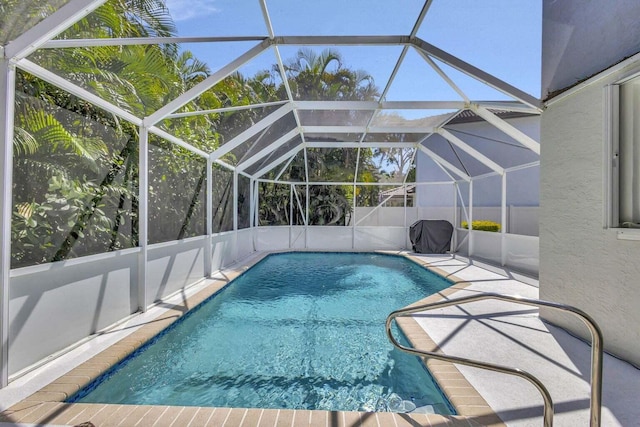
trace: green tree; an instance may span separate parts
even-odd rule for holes
[[[298,51],[295,57],[285,63],[285,70],[291,91],[295,99],[308,100],[374,100],[380,95],[372,76],[363,71],[350,69],[344,65],[342,56],[338,51],[327,49],[319,53],[311,49],[303,48]],[[347,225],[351,217],[353,205],[353,185],[312,185],[309,192],[309,224],[314,225]],[[324,181],[349,182],[354,180],[357,160],[356,150],[340,149],[306,149],[311,181]],[[289,191],[283,186],[272,186],[263,195],[261,202],[261,213],[266,223],[282,223],[282,215],[275,215],[273,206],[284,206],[288,212]],[[375,168],[371,160],[371,151],[363,148],[360,152],[360,174],[371,182],[376,180]],[[304,156],[297,156],[292,163],[287,174],[282,178],[294,181],[306,181]],[[341,124],[359,123],[362,119],[361,112],[348,112],[341,119]],[[315,112],[318,122],[330,123],[336,113],[332,111]],[[278,96],[285,96],[286,89],[282,83],[277,89]],[[371,187],[360,191],[376,193],[378,189]],[[279,69],[274,66],[274,73]],[[325,135],[319,138],[326,140]]]
[[[377,163],[377,167],[387,171],[385,175],[387,179],[393,182],[403,182],[413,168],[413,161],[415,150],[414,148],[402,148],[387,147],[383,148],[376,148],[374,151],[374,159]]]
[[[342,56],[337,50],[325,49],[319,54],[308,48],[302,48],[297,52],[296,57],[286,63],[285,70],[293,96],[297,99],[312,100],[371,100],[380,95],[372,76],[362,70],[354,70],[344,67]],[[280,86],[279,91],[284,94],[284,86]]]
[[[19,73],[16,130],[16,160],[14,229],[13,238],[14,266],[58,260],[137,245],[138,128],[26,73]],[[151,114],[209,76],[209,67],[188,51],[180,51],[176,45],[134,45],[40,50],[30,56],[32,60],[140,117]],[[149,201],[150,243],[188,237],[204,233],[204,194],[206,185],[217,186],[229,197],[234,192],[226,191],[228,183],[216,180],[207,184],[202,159],[172,144],[152,137],[149,185]],[[107,3],[67,30],[58,38],[150,37],[175,35],[175,28],[163,0],[115,0]],[[224,134],[244,130],[257,120],[255,111],[247,110],[233,113],[202,115],[164,121],[159,125],[176,136],[206,151],[212,151],[220,145]],[[236,73],[183,108],[185,112],[262,102],[261,96],[273,96],[275,87],[263,78],[248,79]],[[223,228],[228,228],[234,221],[225,213]],[[38,170],[37,179],[28,176]]]
[[[133,246],[137,245],[137,182],[138,144],[137,127],[28,74],[20,72],[17,77],[14,174],[14,207],[12,230],[12,263],[14,267]],[[156,46],[152,45],[41,50],[32,55],[31,59],[126,109],[140,115],[154,111],[208,75],[208,69],[187,52],[179,54],[175,46]],[[85,37],[141,37],[174,35],[175,27],[162,0],[110,1],[66,31],[60,38]],[[200,182],[200,173],[193,173],[193,181]],[[187,208],[186,218],[191,217],[193,209]],[[181,227],[180,232],[183,236],[188,228]]]

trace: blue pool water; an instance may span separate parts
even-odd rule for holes
[[[72,399],[77,402],[234,407],[379,411],[418,407],[417,411],[451,414],[451,408],[420,361],[393,348],[385,336],[385,319],[390,312],[452,285],[448,281],[401,257],[376,254],[333,253],[289,253],[268,256],[222,291],[184,317],[171,328]]]

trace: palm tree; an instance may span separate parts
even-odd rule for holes
[[[61,38],[90,38],[113,37],[169,37],[175,35],[177,31],[175,25],[164,0],[110,0],[83,19],[79,21],[58,37]]]
[[[353,70],[343,65],[342,55],[336,50],[326,49],[319,53],[311,49],[305,48],[299,50],[294,58],[285,63],[286,76],[294,99],[317,100],[372,100],[380,96],[372,75],[360,70]],[[310,224],[325,225],[345,225],[349,223],[354,197],[352,186],[338,186],[317,185],[310,187]],[[353,181],[357,157],[351,149],[307,149],[307,157],[310,168],[310,179],[318,181]],[[268,222],[277,223],[283,219],[272,213],[274,206],[284,206],[290,194],[282,188],[273,185],[261,200],[261,214],[265,214]],[[295,181],[303,179],[306,166],[301,155],[293,161],[288,173],[282,178]],[[361,154],[361,173],[371,177],[375,176],[373,165],[369,160],[370,156],[369,150],[364,150]],[[336,113],[332,111],[315,112],[319,122],[330,123]],[[278,88],[278,96],[285,96],[285,88],[283,84]],[[359,120],[358,112],[354,112],[352,120]],[[279,68],[274,65],[272,72],[279,73]],[[348,124],[348,118],[340,124]]]
[[[26,73],[18,72],[16,86],[16,109],[14,195],[15,205],[12,230],[12,264],[16,266],[42,262],[137,245],[137,128],[65,92]],[[173,46],[129,46],[37,51],[31,59],[133,112],[153,111],[163,105],[170,90],[179,91],[192,83],[187,79],[197,79],[197,64],[194,60],[183,75],[176,71],[177,49]],[[153,35],[166,36],[174,34],[175,28],[162,0],[121,0],[109,2],[62,34],[60,38],[79,37],[141,37]],[[182,66],[188,63],[185,57]]]
[[[33,27],[45,17],[50,15],[65,4],[68,0],[54,0],[35,2],[20,0],[2,0],[0,3],[0,15],[2,22],[0,26],[0,44],[4,46],[10,41],[13,40],[27,30]]]
[[[284,66],[292,93],[296,99],[319,100],[371,100],[377,97],[379,93],[372,76],[361,70],[353,70],[343,67],[343,60],[340,52],[330,49],[325,49],[319,54],[308,48],[302,48],[297,53],[296,57]]]

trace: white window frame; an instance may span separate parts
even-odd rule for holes
[[[620,120],[621,116],[620,105],[620,89],[624,84],[640,77],[640,71],[637,67],[633,72],[629,73],[614,83],[606,86],[604,96],[605,100],[604,111],[605,115],[604,126],[605,143],[604,148],[604,197],[604,228],[617,232],[617,238],[621,240],[640,240],[640,228],[629,228],[620,226],[620,163],[619,159],[620,141]]]

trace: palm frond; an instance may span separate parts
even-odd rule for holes
[[[53,151],[63,148],[71,151],[75,154],[89,160],[94,161],[101,155],[107,152],[106,144],[101,140],[93,138],[78,138],[67,130],[54,116],[43,110],[35,110],[24,119],[33,137],[41,144],[46,144],[52,147]]]
[[[34,154],[38,150],[39,146],[38,142],[34,136],[26,130],[20,127],[15,126],[14,129],[14,135],[13,146],[15,154],[21,156],[25,156]]]

